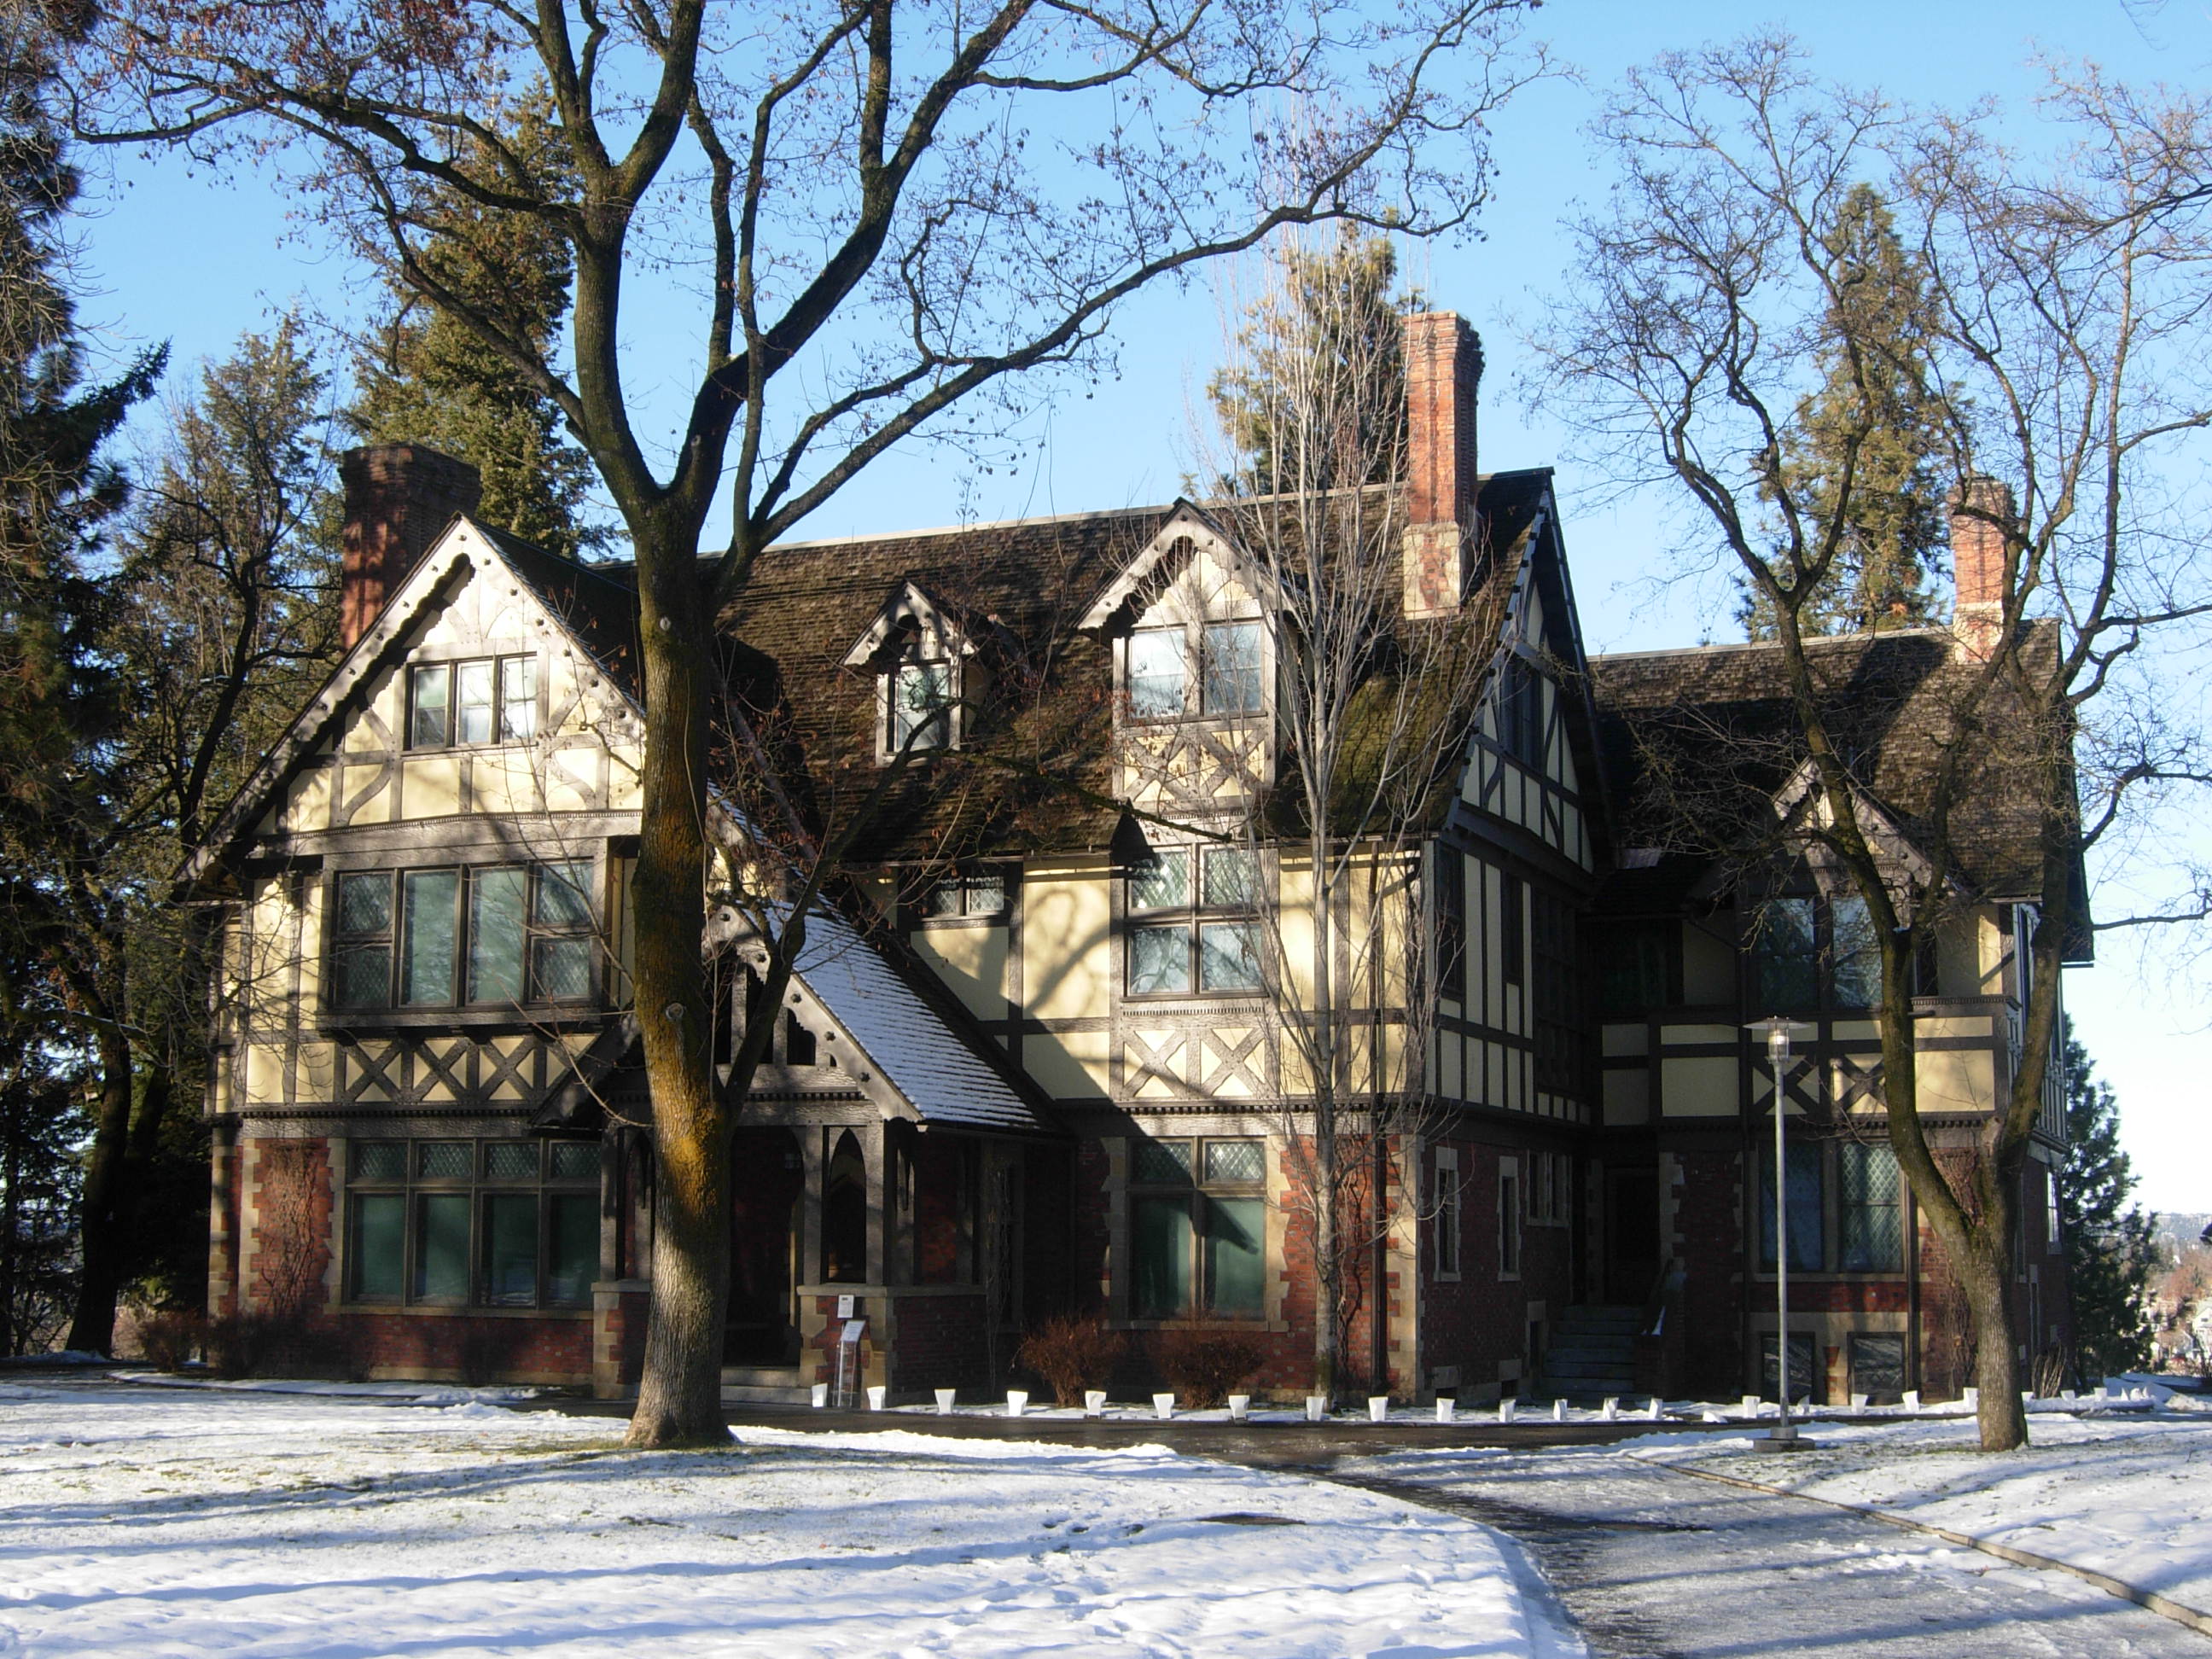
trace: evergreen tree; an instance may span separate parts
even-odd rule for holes
[[[1425,305],[1418,293],[1391,294],[1397,275],[1396,253],[1389,238],[1348,223],[1340,226],[1334,246],[1317,251],[1293,246],[1283,249],[1274,270],[1275,281],[1237,337],[1237,362],[1212,378],[1207,392],[1234,455],[1233,470],[1212,486],[1221,495],[1268,495],[1391,481],[1403,458],[1406,403],[1401,322]],[[1310,434],[1323,428],[1344,434],[1342,441],[1316,447]],[[1351,422],[1340,418],[1347,386],[1357,410]],[[1327,419],[1309,403],[1328,402]]]
[[[521,538],[571,556],[597,548],[605,532],[586,522],[591,463],[568,437],[558,410],[532,380],[456,317],[451,306],[426,303],[398,267],[389,271],[392,304],[356,367],[360,392],[348,419],[365,442],[423,442],[476,465],[484,486],[478,516]],[[567,323],[573,268],[568,244],[540,220],[492,211],[450,192],[434,192],[425,213],[424,273],[444,291],[549,356]],[[544,97],[523,100],[503,134],[508,153],[537,190],[565,179],[568,168]],[[476,160],[487,153],[478,139]]]
[[[1836,295],[1823,321],[1823,386],[1799,406],[1784,465],[1786,487],[1798,495],[1805,520],[1840,529],[1835,562],[1802,613],[1806,632],[1830,634],[1928,623],[1936,616],[1936,601],[1926,583],[1948,539],[1937,460],[1943,453],[1944,402],[1927,353],[1932,329],[1925,277],[1898,238],[1891,213],[1877,190],[1863,183],[1847,193],[1824,241]],[[1775,638],[1771,606],[1747,592],[1739,612],[1750,639]]]
[[[2057,1175],[2063,1245],[2068,1259],[2077,1343],[2077,1362],[2085,1377],[2142,1368],[2150,1361],[2153,1331],[2145,1298],[2150,1277],[2159,1261],[2154,1235],[2155,1217],[2127,1202],[2136,1182],[2127,1155],[2118,1146],[2118,1109],[2113,1089],[2094,1077],[2092,1062],[2068,1021],[2064,1038],[2069,1148]]]
[[[102,643],[117,599],[95,567],[106,526],[127,499],[125,477],[106,450],[130,410],[153,391],[165,354],[145,352],[112,380],[93,383],[68,282],[67,219],[79,191],[52,108],[58,52],[82,39],[92,19],[89,7],[15,2],[0,13],[0,961],[9,980],[0,1051],[0,1207],[6,1211],[9,1341],[45,1343],[64,1301],[84,1307],[83,1285],[107,1273],[120,1231],[108,1223],[118,1192],[98,1149],[119,1147],[128,1129],[128,1022],[119,992],[120,936],[102,933],[88,907],[97,892],[100,842],[110,818],[105,767],[125,709],[125,684]],[[76,1285],[52,1251],[54,1212],[64,1205],[76,1211]],[[70,1163],[56,1166],[56,1145],[68,1145]],[[94,1149],[76,1162],[88,1127]]]

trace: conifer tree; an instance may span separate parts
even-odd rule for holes
[[[2127,1201],[2136,1183],[2129,1157],[2118,1146],[2118,1109],[2113,1088],[2094,1076],[2093,1063],[2068,1020],[2064,1037],[2069,1147],[2057,1173],[2062,1243],[2068,1260],[2079,1368],[2086,1378],[2142,1368],[2150,1361],[2153,1332],[2146,1300],[2149,1279],[2159,1258],[2154,1236],[2156,1218]]]
[[[1822,386],[1799,406],[1780,484],[1800,496],[1799,512],[1841,530],[1835,562],[1800,615],[1808,632],[1830,634],[1927,623],[1936,616],[1926,579],[1940,559],[1948,533],[1937,459],[1944,453],[1944,404],[1927,356],[1931,326],[1925,277],[1899,240],[1890,210],[1875,187],[1861,183],[1844,195],[1822,241],[1835,276],[1834,297],[1823,320]],[[1771,610],[1747,591],[1739,613],[1750,639],[1775,638]]]
[[[426,301],[398,270],[390,274],[391,301],[357,362],[358,398],[348,419],[365,442],[422,442],[472,464],[482,476],[483,492],[477,516],[527,540],[571,556],[594,550],[605,540],[605,530],[588,524],[589,458],[567,437],[562,416],[538,384],[447,309]],[[434,279],[544,355],[553,355],[568,319],[574,270],[567,241],[538,220],[491,210],[450,191],[441,191],[422,215],[427,239],[422,258]],[[497,125],[508,162],[525,172],[533,190],[563,189],[569,170],[544,94],[536,92]],[[482,139],[476,141],[478,165],[489,156]]]
[[[1268,291],[1255,302],[1237,340],[1232,364],[1212,377],[1207,392],[1237,464],[1233,475],[1213,481],[1214,492],[1224,495],[1267,495],[1385,482],[1403,450],[1406,395],[1401,319],[1424,304],[1416,293],[1391,294],[1397,274],[1396,253],[1389,237],[1346,222],[1327,248],[1286,246],[1275,260]],[[1286,437],[1350,427],[1338,454]],[[1341,410],[1308,407],[1317,386],[1354,401],[1348,423]]]

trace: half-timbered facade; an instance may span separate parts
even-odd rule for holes
[[[893,755],[914,755],[866,823],[782,1008],[759,1006],[744,939],[710,916],[725,1054],[747,1021],[775,1022],[738,1131],[726,1385],[741,1398],[832,1382],[907,1396],[1003,1379],[1022,1333],[1054,1311],[1094,1312],[1131,1334],[1122,1382],[1147,1369],[1151,1332],[1197,1322],[1259,1337],[1261,1388],[1302,1393],[1316,1345],[1311,1194],[1299,1189],[1312,1082],[1287,1027],[1310,1018],[1311,858],[1263,810],[1288,766],[1274,705],[1292,649],[1264,569],[1204,505],[1172,506],[778,547],[729,615],[731,692],[765,750],[792,757],[791,796],[826,823],[878,790]],[[1764,1087],[1741,1023],[1778,1008],[1817,1022],[1802,1154],[1786,1194],[1795,1268],[1802,1230],[1813,1389],[1877,1393],[1947,1376],[1925,1249],[1875,1137],[1839,1132],[1879,1109],[1858,921],[1814,878],[1753,882],[1730,863],[1638,845],[1638,712],[1773,696],[1760,647],[1585,661],[1549,471],[1480,475],[1472,447],[1479,350],[1462,321],[1441,314],[1408,322],[1413,397],[1402,627],[1443,626],[1480,605],[1480,677],[1414,832],[1366,854],[1373,929],[1421,970],[1370,975],[1364,1073],[1419,1103],[1388,1137],[1360,1200],[1376,1224],[1349,1271],[1346,1375],[1404,1395],[1755,1384],[1762,1336],[1755,1138]],[[349,456],[345,659],[239,799],[196,879],[232,916],[215,1027],[213,1310],[267,1314],[313,1355],[371,1374],[513,1377],[622,1391],[635,1380],[652,1276],[653,1170],[626,975],[640,729],[629,571],[572,565],[478,524],[466,468],[404,446]],[[2004,1086],[2018,1004],[2014,830],[1992,812],[1989,872],[1932,969],[1920,1026],[1926,1069],[1966,1126]],[[1948,659],[1948,632],[1906,629],[1850,646],[1867,662]],[[2029,1255],[2036,1342],[2063,1334],[2055,1258]],[[1637,1370],[1575,1369],[1593,1343]]]

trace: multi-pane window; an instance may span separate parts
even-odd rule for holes
[[[1208,715],[1257,714],[1262,708],[1263,664],[1261,629],[1256,622],[1207,624],[1201,632],[1201,711]]]
[[[1889,1146],[1844,1139],[1825,1141],[1793,1139],[1786,1148],[1790,1263],[1792,1272],[1894,1273],[1903,1268],[1903,1182]],[[1753,1154],[1759,1166],[1759,1210],[1756,1245],[1760,1272],[1772,1272],[1774,1261],[1773,1170],[1771,1146]]]
[[[1901,1334],[1862,1333],[1850,1334],[1846,1348],[1850,1389],[1854,1393],[1867,1395],[1874,1404],[1893,1403],[1905,1388],[1905,1339]]]
[[[1520,1273],[1523,1218],[1521,1172],[1517,1159],[1502,1158],[1499,1164],[1498,1207],[1498,1270],[1500,1278],[1517,1278]]]
[[[889,676],[888,714],[885,742],[888,755],[953,748],[954,692],[951,664],[946,660],[904,662],[896,666]]]
[[[1608,1018],[1636,1018],[1681,1001],[1679,924],[1666,920],[1609,923],[1591,939],[1600,966],[1599,979],[1601,1013]]]
[[[506,1006],[582,1000],[591,996],[593,945],[589,864],[574,863],[342,873],[335,884],[331,962],[334,1000],[341,1009]]]
[[[1573,1166],[1570,1154],[1538,1151],[1528,1154],[1528,1219],[1533,1224],[1563,1224],[1571,1220]]]
[[[1263,709],[1266,702],[1265,647],[1261,624],[1255,621],[1207,623],[1196,631],[1196,672],[1193,673],[1191,631],[1182,627],[1142,629],[1131,633],[1127,647],[1125,682],[1130,716],[1139,720],[1172,720],[1193,713],[1192,693],[1196,690],[1196,712],[1209,716],[1256,714]]]
[[[1437,989],[1442,997],[1463,1000],[1466,990],[1466,896],[1464,857],[1456,848],[1439,844],[1432,854],[1436,883],[1434,914]]]
[[[1517,878],[1502,874],[1499,878],[1498,937],[1501,975],[1505,984],[1521,986],[1526,978],[1526,934],[1524,919],[1525,885]]]
[[[1822,901],[1806,896],[1768,898],[1760,907],[1753,935],[1756,1000],[1761,1010],[1808,1009],[1824,1005],[1852,1010],[1873,1006],[1880,1000],[1881,964],[1879,941],[1865,902],[1854,895]]]
[[[1127,878],[1127,989],[1131,994],[1249,994],[1262,988],[1261,942],[1256,917],[1259,872],[1256,854],[1246,848],[1219,847],[1158,848],[1150,861],[1133,869]]]
[[[409,670],[408,749],[425,749],[530,741],[538,734],[538,714],[536,659],[531,656],[508,656],[417,665]]]
[[[1888,1146],[1845,1141],[1838,1144],[1838,1263],[1843,1271],[1896,1272],[1902,1267],[1901,1182],[1893,1153]]]
[[[1814,1337],[1808,1332],[1791,1332],[1790,1338],[1790,1387],[1793,1403],[1815,1400]],[[1770,1397],[1774,1396],[1777,1381],[1776,1335],[1771,1331],[1761,1335],[1762,1393]]]
[[[1129,1311],[1139,1319],[1169,1319],[1199,1316],[1257,1317],[1264,1312],[1266,1184],[1265,1143],[1256,1139],[1136,1140],[1129,1174],[1132,1278]]]
[[[1818,948],[1814,921],[1815,902],[1808,897],[1778,897],[1768,900],[1759,912],[1754,945],[1758,1006],[1764,1009],[1807,1008],[1819,1002]]]
[[[1533,994],[1537,1087],[1555,1091],[1574,1091],[1581,1052],[1575,917],[1567,902],[1548,893],[1538,891],[1532,895],[1534,985]]]
[[[1008,887],[1006,866],[979,866],[939,878],[927,886],[922,914],[932,921],[1004,916],[1008,908]]]
[[[1457,1150],[1450,1147],[1438,1147],[1435,1152],[1433,1235],[1434,1240],[1434,1270],[1438,1276],[1456,1278],[1461,1271],[1462,1234],[1462,1194]]]
[[[1127,691],[1131,715],[1140,720],[1171,719],[1182,715],[1185,709],[1187,667],[1184,629],[1178,628],[1138,630],[1131,635],[1127,649]]]
[[[1498,741],[1509,756],[1533,769],[1543,767],[1543,677],[1522,658],[1509,657],[1499,685],[1498,708]]]
[[[1789,1264],[1792,1272],[1820,1272],[1826,1268],[1824,1156],[1820,1144],[1801,1140],[1790,1142],[1785,1149]],[[1775,1265],[1775,1230],[1774,1170],[1771,1151],[1764,1148],[1753,1154],[1760,1170],[1758,1251],[1761,1271],[1772,1272]]]
[[[420,1139],[355,1142],[347,1170],[347,1290],[349,1299],[363,1302],[514,1307],[587,1305],[599,1268],[600,1147],[586,1141]]]

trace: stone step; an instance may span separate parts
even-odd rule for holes
[[[804,1386],[787,1388],[725,1382],[720,1390],[720,1398],[725,1403],[772,1404],[805,1406],[811,1404],[811,1388]]]
[[[798,1367],[726,1365],[721,1370],[720,1397],[726,1403],[811,1404],[811,1385],[805,1375]]]

